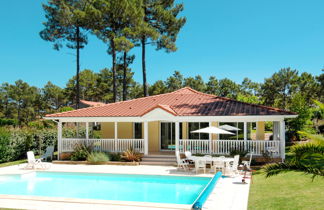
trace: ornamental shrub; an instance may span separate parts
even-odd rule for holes
[[[124,160],[128,162],[137,162],[141,161],[142,157],[142,154],[139,153],[134,151],[133,149],[126,149],[128,150],[124,151],[121,157]]]
[[[105,153],[101,152],[92,152],[88,155],[87,160],[88,162],[93,164],[102,163],[100,162],[105,162],[109,161],[109,158]]]
[[[82,161],[87,160],[87,159],[91,152],[93,152],[93,145],[87,145],[83,143],[79,143],[74,146],[74,150],[71,156],[71,160],[74,161]]]
[[[113,161],[121,161],[122,160],[121,153],[109,153],[108,155],[110,160]]]

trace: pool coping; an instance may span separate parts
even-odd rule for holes
[[[0,194],[0,199],[7,199],[32,200],[36,201],[59,202],[71,203],[90,204],[101,204],[121,206],[147,207],[155,208],[170,209],[192,209],[195,202],[196,202],[200,195],[205,189],[208,183],[203,190],[192,204],[185,204],[163,203],[149,202],[133,201],[129,201],[107,200],[94,199],[78,198],[74,198],[52,197],[42,196],[20,195],[16,195]],[[138,174],[118,173],[100,172],[102,173],[96,172],[81,172],[61,171],[39,170],[35,169],[37,170],[32,170],[24,171],[24,173],[10,173],[0,174],[0,176],[13,175],[24,175],[31,174],[36,172],[55,173],[69,173],[67,174],[76,173],[81,173],[90,175],[91,174],[112,174],[133,175],[156,176],[173,176],[177,177],[182,176],[182,177],[203,178],[211,178],[206,176],[174,175],[149,174]]]
[[[156,208],[169,209],[192,209],[192,205],[180,204],[174,204],[160,203],[148,202],[128,201],[106,200],[92,199],[68,198],[54,197],[38,196],[16,195],[12,195],[0,194],[0,199],[9,199],[30,200],[39,201],[56,202],[72,203],[91,204],[103,204],[121,206],[148,207]]]

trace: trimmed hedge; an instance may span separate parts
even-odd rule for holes
[[[44,130],[27,129],[21,128],[23,129],[13,128],[0,128],[0,163],[9,161],[13,161],[26,158],[26,152],[31,150],[35,152],[36,155],[44,152],[48,146],[52,145],[56,146],[57,138],[57,131],[53,129],[48,130],[42,129]]]
[[[27,151],[34,151],[35,155],[43,154],[48,146],[54,146],[57,152],[57,128],[32,128],[28,127],[22,128],[4,127],[0,127],[0,163],[5,162],[18,160],[26,158]],[[74,128],[64,128],[62,132],[63,132],[63,138],[72,138],[77,136],[76,129]],[[85,129],[80,127],[78,135],[82,137],[85,136]],[[90,132],[90,136],[94,138],[100,138],[99,133],[94,132]]]

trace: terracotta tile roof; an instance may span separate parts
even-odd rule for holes
[[[46,117],[137,117],[142,116],[156,108],[160,108],[176,116],[235,116],[258,115],[295,115],[295,113],[275,108],[241,102],[231,99],[203,93],[199,92],[188,87],[186,87],[170,93],[169,93],[146,97],[125,101],[107,104],[100,106],[86,108],[65,112],[46,115]]]
[[[99,106],[106,105],[105,103],[99,102],[90,101],[84,100],[80,100],[80,102],[91,107]]]

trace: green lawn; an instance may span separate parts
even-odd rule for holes
[[[24,163],[28,162],[27,161],[25,158],[24,160],[20,160],[9,162],[4,163],[0,163],[0,168],[3,167],[9,166],[16,165]]]
[[[253,176],[253,182],[250,189],[248,209],[253,210],[257,209],[260,210],[298,209],[308,209],[313,210],[320,209],[324,209],[324,178],[320,177],[315,178],[313,182],[312,181],[311,176],[296,172],[288,172],[272,177],[266,179],[263,174],[257,174]]]

